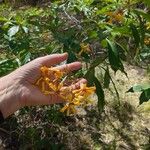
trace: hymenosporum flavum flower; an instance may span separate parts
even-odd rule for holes
[[[116,23],[121,23],[122,22],[124,17],[123,16],[123,11],[121,10],[117,10],[119,11],[111,12],[107,12],[106,15],[109,16],[109,20],[107,22],[111,24]]]
[[[79,53],[78,54],[80,57],[83,52],[86,53],[90,53],[91,51],[91,49],[90,44],[86,43],[88,44],[84,43],[81,43],[80,45],[81,49]]]
[[[59,91],[59,90],[63,85],[61,81],[61,77],[62,78],[64,73],[61,71],[57,69],[53,68],[48,68],[45,66],[44,66],[40,68],[41,73],[41,77],[37,80],[36,85],[40,88],[43,93],[47,95],[48,94],[53,94],[58,91]]]
[[[150,28],[150,22],[147,22],[146,25],[146,29],[149,30]]]
[[[66,113],[71,106],[71,109],[75,108],[74,109],[79,106],[85,106],[91,102],[89,98],[91,94],[93,94],[95,91],[95,87],[87,87],[87,85],[82,83],[80,85],[80,88],[76,90],[74,90],[71,92],[71,96],[67,103],[66,104],[61,110],[61,112],[62,112],[66,111]],[[66,99],[67,101],[67,96]]]
[[[43,93],[43,94],[48,95],[56,94],[66,102],[65,106],[59,111],[64,112],[68,113],[67,114],[67,115],[76,113],[76,107],[83,107],[90,103],[90,98],[89,100],[90,95],[94,93],[95,91],[95,87],[87,87],[87,85],[82,83],[80,85],[79,89],[72,90],[71,87],[72,86],[65,86],[63,78],[65,74],[66,73],[54,68],[48,68],[44,66],[40,68],[41,73],[41,77],[39,78],[35,84],[38,86]]]
[[[146,45],[150,45],[150,37],[148,37],[144,39],[145,46]]]

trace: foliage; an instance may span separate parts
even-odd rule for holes
[[[132,87],[127,91],[130,92],[142,92],[139,99],[140,99],[140,100],[139,104],[143,104],[141,103],[146,102],[149,100],[150,100],[150,85],[148,84],[144,84],[142,85],[136,85]]]
[[[39,56],[56,53],[68,52],[69,56],[68,63],[77,60],[82,61],[85,66],[81,72],[76,74],[79,76],[83,76],[88,80],[90,85],[95,85],[97,88],[96,93],[98,96],[98,106],[100,111],[104,111],[105,99],[104,88],[108,88],[110,83],[113,84],[117,94],[118,94],[109,72],[110,68],[115,72],[119,70],[127,75],[124,69],[122,61],[126,61],[147,67],[150,59],[150,27],[149,2],[137,0],[105,0],[101,1],[93,0],[83,0],[59,1],[55,0],[50,5],[41,7],[22,7],[17,10],[10,6],[5,4],[0,6],[0,50],[5,54],[3,58],[0,62],[0,77],[10,72],[33,59]],[[99,65],[104,72],[104,81],[100,81],[98,77],[95,74],[95,68]],[[141,96],[144,97],[148,94],[146,93]],[[142,103],[143,99],[139,102]]]
[[[123,65],[124,60],[149,70],[150,58],[150,2],[147,0],[67,0],[54,0],[41,6],[34,7],[23,5],[29,3],[35,6],[36,2],[43,3],[38,1],[20,0],[16,0],[10,1],[12,5],[8,4],[9,0],[5,0],[5,4],[0,4],[0,76],[3,76],[34,59],[40,56],[56,53],[68,52],[69,56],[68,63],[78,60],[82,62],[83,66],[82,70],[73,73],[73,76],[84,77],[87,79],[90,86],[96,85],[96,92],[98,99],[98,108],[99,112],[103,112],[105,108],[105,88],[109,88],[112,83],[119,101],[119,95],[111,74],[111,70],[113,70],[115,74],[118,70],[127,75]],[[73,118],[66,117],[57,110],[61,107],[58,105],[49,106],[28,108],[21,109],[14,124],[18,126],[19,136],[16,130],[11,133],[13,135],[17,134],[22,145],[21,149],[48,149],[63,149],[64,144],[58,144],[60,141],[52,141],[52,139],[65,139],[67,135],[65,132],[63,135],[58,134],[62,131],[68,122],[74,125],[74,128],[76,128],[74,121],[70,120]],[[97,134],[95,134],[95,127],[99,129],[100,128],[98,124],[102,124],[100,116],[98,113],[93,113],[87,120],[89,121],[87,132],[93,132],[93,137],[97,138],[102,144],[101,137]],[[141,92],[140,100],[140,104],[149,100],[150,98],[150,85],[137,85],[130,88],[128,92]],[[123,126],[127,126],[127,131],[129,131],[130,124],[126,125],[127,121],[126,116],[131,117],[131,111],[127,110],[120,113],[120,118],[123,117]],[[102,78],[95,73],[98,66],[103,71]],[[95,123],[91,129],[89,127],[92,121],[93,115],[95,118]],[[120,133],[119,138],[122,136],[129,142],[127,136]],[[79,133],[86,128],[84,127],[79,127]],[[119,114],[119,108],[113,109]],[[57,124],[61,124],[63,128],[58,128]],[[125,105],[124,109],[128,109],[131,108]],[[105,148],[109,148],[104,141]],[[80,118],[76,118],[77,122],[82,119]],[[114,123],[115,121],[117,116],[114,116]],[[22,6],[18,9],[18,5]],[[120,130],[116,129],[117,133]],[[33,122],[29,123],[28,120]],[[69,128],[68,130],[74,130]],[[108,125],[106,133],[109,127]]]

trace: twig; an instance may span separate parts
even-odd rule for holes
[[[6,130],[2,128],[0,128],[0,132],[1,131],[9,135],[11,134]]]

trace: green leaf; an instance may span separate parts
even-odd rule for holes
[[[104,79],[104,88],[108,88],[110,83],[110,78],[109,69],[108,66],[105,72]]]
[[[6,17],[1,17],[0,15],[0,22],[7,22],[10,21],[5,18]]]
[[[99,64],[103,63],[103,62],[106,58],[106,57],[105,55],[102,59],[102,57],[98,57],[95,59],[94,60],[91,64],[90,68],[94,68],[98,66]]]
[[[116,44],[116,46],[118,50],[120,57],[120,59],[126,61],[127,51],[120,43],[115,42]]]
[[[115,72],[119,70],[123,72],[127,77],[127,74],[124,70],[124,68],[119,56],[119,53],[116,47],[116,45],[107,39],[108,47],[108,56],[111,68],[112,68]]]
[[[105,102],[105,98],[103,89],[101,85],[101,84],[98,79],[94,76],[94,81],[96,88],[96,93],[98,97],[98,108],[99,112],[102,112],[104,110]]]
[[[150,8],[150,1],[148,0],[143,0],[145,4],[149,6]]]
[[[133,35],[136,46],[137,48],[139,46],[140,42],[140,36],[136,26],[132,24],[130,24],[131,32],[132,30],[132,35]]]
[[[94,83],[95,69],[93,68],[91,69],[89,69],[85,75],[84,78],[88,81],[88,85],[91,86],[94,84]]]
[[[141,93],[139,100],[140,98],[140,102],[138,103],[142,104],[144,102],[148,102],[146,101],[150,100],[150,88],[145,90]]]
[[[148,60],[150,60],[150,48],[146,47],[145,46],[142,50],[141,54],[140,52],[140,57],[143,61],[147,59]]]
[[[127,92],[142,92],[139,99],[140,100],[139,103],[140,104],[144,103],[142,102],[147,102],[150,98],[150,84],[145,84],[141,85],[136,85],[130,88]]]
[[[130,31],[128,26],[125,26],[121,27],[114,27],[112,31],[110,32],[113,33],[115,35],[126,36],[130,36]]]
[[[26,50],[22,50],[19,54],[19,59],[21,63],[21,65],[25,64],[30,61],[31,55],[31,53],[30,52]]]
[[[135,9],[134,12],[138,15],[140,15],[148,21],[150,21],[150,14],[149,14],[144,11],[140,9]]]
[[[77,60],[77,58],[75,54],[75,53],[70,50],[71,51],[67,51],[69,56],[68,55],[67,63],[69,63],[73,62]]]
[[[5,75],[19,67],[19,63],[17,59],[7,59],[0,61],[0,76],[1,76]]]
[[[150,84],[144,84],[142,85],[135,85],[128,90],[127,92],[141,92],[150,88]]]
[[[8,35],[10,38],[16,34],[19,30],[19,26],[15,26],[11,27],[8,31]]]
[[[29,31],[29,29],[27,27],[23,26],[22,27],[23,31],[26,33],[30,32]]]

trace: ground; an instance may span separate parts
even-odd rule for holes
[[[0,130],[0,149],[47,149],[58,150],[62,149],[69,150],[146,150],[150,149],[150,111],[146,110],[145,111],[145,107],[150,106],[150,102],[139,107],[139,100],[138,102],[139,93],[125,93],[129,88],[135,84],[150,82],[149,78],[150,79],[145,70],[141,69],[141,68],[125,64],[125,69],[128,74],[128,78],[123,74],[119,71],[116,75],[112,72],[113,79],[120,94],[120,106],[118,105],[118,101],[112,85],[111,85],[109,90],[105,90],[106,97],[107,103],[106,102],[105,112],[99,115],[96,105],[97,101],[95,95],[93,105],[85,109],[85,111],[80,111],[79,115],[67,117],[62,116],[62,119],[58,118],[54,119],[49,119],[53,122],[46,120],[44,123],[45,112],[42,110],[47,107],[41,108],[33,108],[32,111],[27,111],[28,113],[22,112],[22,116],[18,111],[13,117],[8,119],[5,123],[1,125]],[[97,68],[97,75],[100,76],[99,68]],[[51,113],[52,112],[46,111],[47,112]]]

